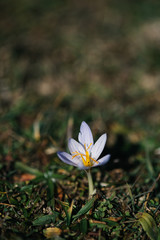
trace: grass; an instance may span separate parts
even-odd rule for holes
[[[1,33],[0,40],[0,101],[0,210],[0,235],[2,240],[27,239],[99,239],[158,239],[160,226],[159,189],[160,156],[159,151],[160,142],[159,91],[159,35],[158,4],[148,0],[144,3],[123,1],[120,7],[116,1],[101,1],[92,3],[84,1],[79,2],[71,1],[33,1],[9,1],[1,1],[0,28]],[[77,140],[80,125],[83,120],[89,124],[96,140],[104,131],[109,135],[103,154],[111,154],[111,159],[106,166],[91,169],[96,190],[96,194],[91,199],[87,198],[88,190],[86,173],[63,163],[57,157],[56,152],[61,149],[67,151],[67,139],[71,136]]]

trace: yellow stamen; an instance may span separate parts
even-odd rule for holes
[[[85,167],[89,167],[93,166],[92,160],[93,161],[97,163],[99,162],[94,159],[90,157],[89,152],[90,151],[88,151],[92,144],[91,142],[90,145],[89,144],[88,148],[86,148],[86,144],[84,144],[85,152],[85,154],[80,153],[77,151],[71,153],[75,155],[72,156],[72,159],[78,156],[81,156],[83,163]],[[84,158],[85,156],[86,158],[87,159]]]

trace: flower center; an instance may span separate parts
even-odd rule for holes
[[[89,148],[86,148],[86,144],[84,144],[85,152],[85,154],[79,153],[78,151],[74,152],[71,153],[75,155],[72,156],[72,160],[74,157],[81,156],[82,161],[85,167],[89,167],[93,166],[93,161],[97,163],[99,162],[97,161],[91,157],[90,158],[89,152],[90,151],[88,151],[92,144],[91,142],[89,146],[87,147]]]

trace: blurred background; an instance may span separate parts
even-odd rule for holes
[[[1,122],[0,126],[1,136],[1,142],[7,142],[5,153],[8,151],[8,139],[15,134],[22,137],[31,137],[34,133],[34,124],[38,122],[40,129],[40,134],[45,136],[49,135],[57,142],[59,146],[63,146],[66,140],[66,129],[70,120],[75,132],[70,134],[76,138],[81,121],[85,120],[91,127],[95,134],[105,132],[109,133],[109,146],[115,142],[114,134],[123,134],[133,143],[152,138],[159,143],[160,137],[160,113],[159,109],[160,95],[160,2],[151,0],[134,1],[126,0],[119,1],[113,0],[86,1],[64,0],[22,0],[0,0],[0,108]]]
[[[141,229],[137,230],[137,214],[146,211],[153,216],[158,225],[160,221],[159,207],[160,191],[159,181],[160,165],[160,1],[156,0],[22,0],[0,0],[0,205],[2,210],[0,214],[0,234],[3,239],[37,239],[44,239],[43,229],[56,221],[56,226],[62,226],[66,220],[63,208],[55,199],[69,202],[70,207],[71,200],[75,200],[74,215],[85,203],[88,189],[85,172],[66,164],[59,160],[56,154],[57,150],[67,151],[67,139],[72,136],[77,139],[80,125],[82,121],[86,121],[91,128],[95,140],[106,132],[108,136],[108,140],[102,155],[111,154],[111,160],[104,166],[92,169],[94,182],[99,196],[93,210],[82,219],[78,219],[74,229],[63,226],[63,235],[65,239],[85,238],[77,229],[82,226],[82,233],[86,234],[89,224],[88,219],[96,219],[103,223],[102,217],[111,217],[110,225],[106,220],[107,228],[97,225],[97,230],[93,229],[93,236],[88,234],[86,238],[97,236],[97,239],[106,239],[107,234],[113,239],[135,239],[146,238]],[[57,211],[52,219],[47,217],[51,217],[52,211],[48,207]],[[156,224],[152,224],[154,234]],[[73,211],[67,210],[69,215]]]

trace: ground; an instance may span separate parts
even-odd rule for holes
[[[2,0],[0,4],[0,140],[0,234],[2,240],[27,239],[43,239],[47,238],[60,239],[158,239],[160,224],[159,210],[160,162],[160,114],[159,110],[160,96],[159,92],[160,86],[160,30],[160,4],[157,0],[136,1],[123,0],[119,2],[115,0],[85,1],[65,0],[61,1],[25,0],[6,1]],[[56,152],[60,150],[68,151],[67,146],[67,141],[70,137],[77,138],[81,121],[86,121],[92,130],[95,141],[102,133],[107,133],[108,139],[102,155],[111,154],[111,160],[103,167],[92,168],[92,172],[96,193],[92,198],[88,200],[88,186],[86,172],[65,164],[58,159]]]

